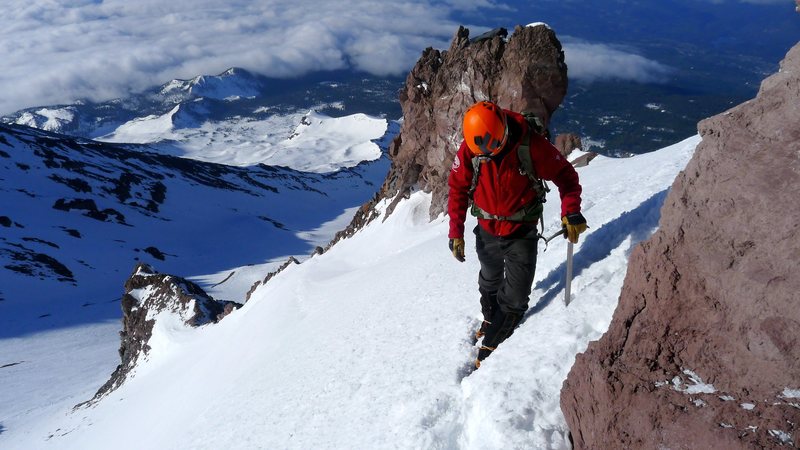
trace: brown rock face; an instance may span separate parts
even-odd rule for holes
[[[621,297],[608,332],[578,357],[562,389],[561,405],[578,449],[640,448],[707,449],[796,448],[800,443],[800,398],[800,361],[800,142],[800,43],[789,52],[778,73],[763,81],[757,98],[698,124],[703,140],[686,169],[677,178],[663,208],[659,231],[632,253]]]
[[[554,146],[559,150],[564,157],[567,157],[573,150],[578,149],[582,149],[582,143],[580,138],[578,135],[571,133],[565,134],[560,134],[556,137]]]
[[[461,120],[466,109],[477,101],[489,99],[510,110],[535,112],[547,125],[552,114],[563,100],[567,89],[567,70],[561,45],[553,31],[545,26],[517,27],[509,38],[505,29],[498,29],[470,41],[468,29],[460,27],[447,51],[428,48],[407,77],[405,87],[400,95],[404,121],[400,133],[389,148],[392,167],[377,197],[359,213],[353,224],[333,242],[348,235],[373,219],[372,207],[384,198],[394,198],[397,202],[413,188],[432,193],[431,218],[446,210],[447,180],[450,166],[461,141]]]

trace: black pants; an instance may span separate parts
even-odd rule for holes
[[[476,249],[481,268],[478,279],[479,289],[482,295],[496,296],[498,306],[502,311],[523,314],[528,308],[528,304],[535,272],[537,254],[538,234],[535,224],[525,226],[509,237],[495,237],[478,225],[474,230],[476,237]]]
[[[505,237],[493,236],[478,225],[474,230],[476,237],[476,249],[481,268],[478,279],[482,310],[485,320],[489,322],[479,354],[478,359],[483,360],[503,341],[511,335],[527,309],[535,272],[538,243],[538,234],[535,224],[524,226],[512,235]]]

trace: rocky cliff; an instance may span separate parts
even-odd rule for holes
[[[360,228],[376,216],[373,206],[383,199],[399,200],[413,189],[421,189],[434,195],[430,212],[432,219],[446,209],[447,179],[452,161],[461,141],[461,121],[465,110],[477,101],[491,100],[508,109],[535,112],[547,126],[551,116],[561,103],[567,91],[567,70],[561,45],[553,31],[544,24],[517,27],[509,37],[506,29],[500,28],[471,39],[467,28],[460,27],[447,51],[427,48],[408,76],[400,97],[404,123],[389,150],[393,165],[380,191],[370,203],[364,206],[351,225],[334,242]]]
[[[150,349],[149,342],[159,321],[175,323],[190,327],[196,327],[217,322],[242,305],[232,302],[215,300],[209,296],[197,285],[180,277],[158,273],[151,267],[145,264],[138,264],[133,273],[125,283],[125,293],[122,298],[123,329],[120,333],[121,341],[119,352],[121,361],[109,380],[100,388],[91,402],[118,388],[125,380],[141,358],[146,356]]]
[[[562,389],[561,404],[577,449],[637,448],[706,449],[796,448],[800,443],[800,282],[798,271],[800,245],[800,43],[782,61],[780,71],[764,81],[756,98],[699,124],[702,141],[689,165],[676,179],[663,208],[658,233],[633,251],[619,303],[608,332],[579,355]]]

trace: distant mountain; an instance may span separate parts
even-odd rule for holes
[[[243,97],[255,97],[263,91],[266,83],[258,77],[242,69],[231,68],[216,76],[199,76],[189,80],[174,80],[162,86],[160,93],[168,98],[173,97],[180,100],[175,102],[183,101],[187,98],[195,98],[202,97],[220,100],[233,100]]]
[[[78,102],[74,104],[29,108],[1,118],[0,122],[21,125],[72,136],[110,142],[151,144],[151,150],[159,153],[233,165],[270,164],[288,164],[281,152],[297,147],[296,140],[285,146],[303,127],[303,122],[310,113],[340,118],[357,113],[362,116],[353,117],[351,123],[327,128],[328,134],[324,141],[311,146],[325,151],[325,146],[333,145],[343,152],[353,145],[380,138],[384,131],[363,116],[397,119],[400,115],[397,99],[398,80],[369,77],[348,72],[333,72],[292,80],[271,79],[237,68],[231,68],[220,74],[211,76],[204,75],[188,80],[172,80],[160,86],[122,98],[100,103]],[[335,164],[321,164],[316,170],[336,170]],[[354,156],[348,164],[352,166],[362,161]],[[293,167],[305,171],[309,167]]]
[[[645,58],[667,68],[659,80],[638,79],[637,71],[603,54],[590,54],[583,71],[591,74],[595,65],[599,71],[610,66],[620,74],[618,79],[576,77],[576,71],[570,68],[567,97],[552,117],[553,134],[578,133],[586,146],[605,155],[624,155],[648,152],[696,133],[696,123],[755,96],[759,81],[776,69],[779,60],[796,41],[800,28],[791,2],[728,2],[677,0],[651,2],[612,0],[598,7],[577,1],[544,0],[536,2],[509,2],[509,7],[493,8],[489,20],[482,8],[458,11],[453,19],[458,23],[513,28],[516,24],[540,21],[549,24],[565,44],[595,44]],[[349,71],[318,73],[292,80],[268,79],[234,68],[217,75],[204,75],[188,80],[173,80],[161,86],[117,100],[95,104],[89,102],[31,108],[0,118],[5,123],[17,123],[94,139],[112,132],[129,120],[166,114],[177,104],[197,100],[208,112],[198,116],[216,123],[239,117],[259,120],[275,115],[321,107],[320,112],[337,117],[355,112],[393,119],[401,117],[398,96],[405,77],[382,78]]]
[[[118,306],[107,304],[118,299],[120,287],[136,263],[145,262],[184,276],[210,274],[208,285],[226,282],[214,292],[243,297],[251,282],[290,255],[308,255],[317,245],[324,245],[336,230],[321,229],[327,221],[349,221],[353,209],[371,196],[385,175],[389,163],[376,143],[370,161],[352,163],[352,167],[319,174],[263,165],[236,167],[158,154],[151,146],[109,144],[58,135],[17,125],[0,125],[0,300],[0,337],[52,326],[118,316]],[[247,264],[266,264],[251,275],[225,270]],[[317,156],[327,160],[336,160],[321,149]]]

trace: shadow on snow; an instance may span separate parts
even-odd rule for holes
[[[622,214],[615,219],[607,223],[597,230],[587,235],[580,251],[575,254],[573,260],[573,279],[578,277],[584,270],[608,257],[614,249],[621,245],[624,240],[631,236],[632,243],[631,248],[648,237],[653,229],[657,227],[660,216],[660,211],[669,190],[669,188],[655,194],[635,208]],[[566,266],[566,261],[534,285],[534,291],[545,291],[537,303],[526,312],[522,322],[547,307],[560,294],[565,290]]]

